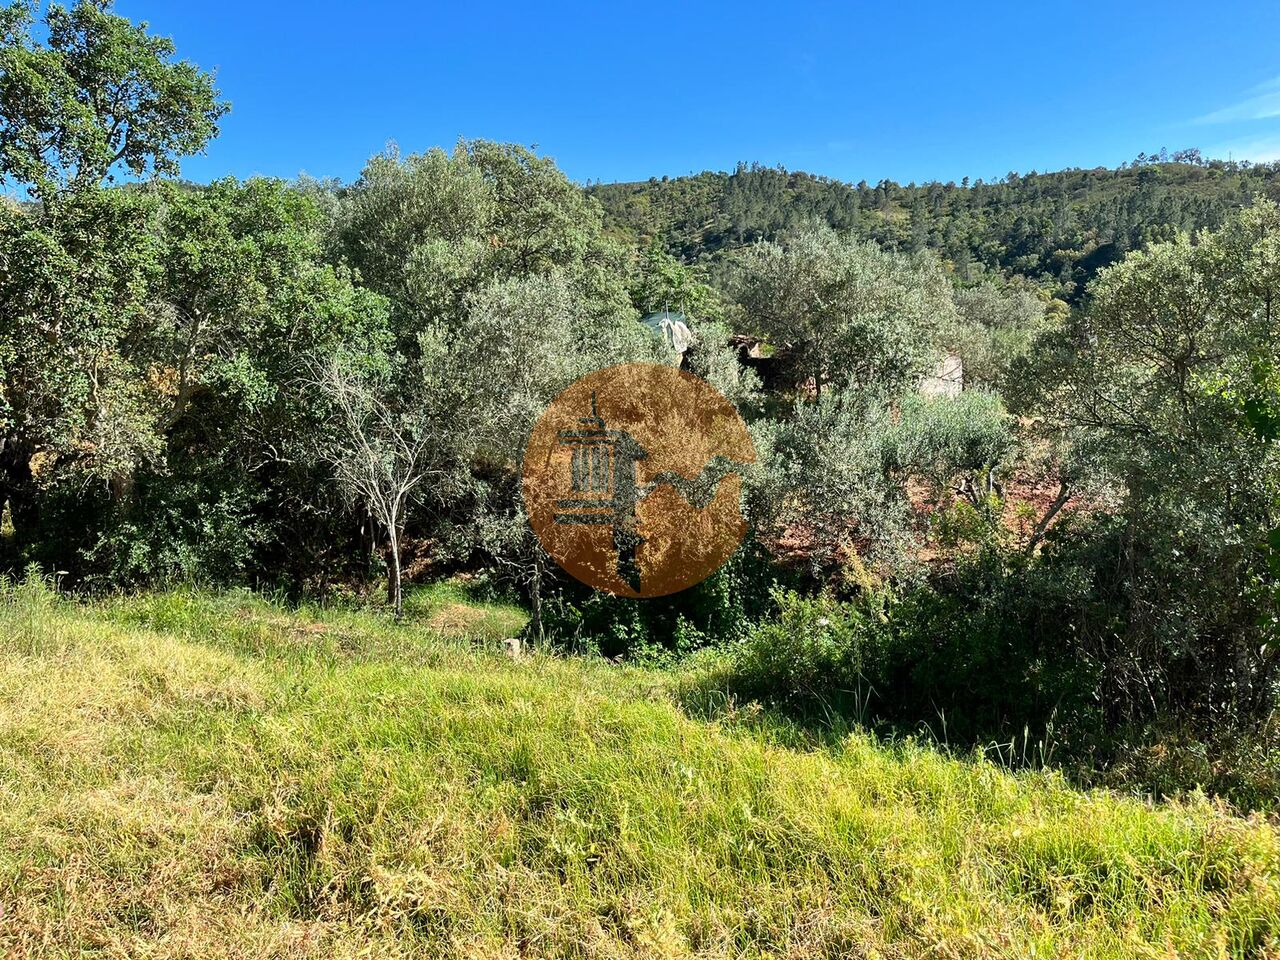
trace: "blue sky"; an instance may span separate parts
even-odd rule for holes
[[[945,180],[1076,166],[1116,165],[1145,151],[1198,145],[1206,154],[1256,160],[1280,160],[1280,3],[820,3],[724,4],[416,3],[386,0],[367,3],[119,0],[116,11],[175,39],[180,55],[217,71],[218,85],[234,107],[206,155],[186,160],[183,175],[202,181],[229,174],[356,178],[364,160],[393,140],[406,152],[451,145],[462,135],[536,144],[576,180],[629,180],[731,167],[742,159],[848,179]]]

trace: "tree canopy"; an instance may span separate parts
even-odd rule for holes
[[[109,0],[80,0],[69,9],[53,2],[44,15],[45,41],[40,43],[33,34],[33,8],[19,1],[0,10],[0,174],[8,181],[27,186],[36,198],[48,205],[66,193],[78,193],[103,183],[120,166],[132,175],[178,175],[180,158],[200,151],[218,133],[218,122],[230,106],[220,99],[211,76],[186,61],[175,61],[173,41],[148,34],[145,23],[137,25],[110,12]]]

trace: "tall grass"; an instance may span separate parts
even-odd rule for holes
[[[1051,772],[1010,775],[989,762],[961,762],[915,744],[884,745],[857,734],[810,750],[785,746],[761,726],[692,718],[674,705],[674,675],[535,655],[514,663],[483,643],[357,613],[288,612],[247,595],[166,594],[78,609],[33,581],[0,589],[0,953],[22,956],[895,957],[1264,957],[1280,955],[1280,839],[1271,823],[1236,817],[1205,800],[1158,807],[1100,792],[1078,793]]]

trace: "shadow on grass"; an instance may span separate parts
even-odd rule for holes
[[[869,689],[786,699],[762,697],[736,674],[728,655],[708,655],[697,668],[676,673],[670,689],[674,701],[687,716],[794,750],[841,752],[847,741],[869,735],[889,750],[925,746],[953,759],[986,761],[1010,772],[1041,771],[1059,774],[1075,789],[1102,788],[1152,801],[1185,800],[1204,793],[1244,813],[1280,814],[1280,715],[1249,727],[1208,733],[1166,720],[1140,728],[1120,728],[1099,732],[1055,729],[1051,722],[1037,729],[1028,725],[991,729],[984,736],[956,737],[944,713],[910,722],[877,712],[877,694]]]

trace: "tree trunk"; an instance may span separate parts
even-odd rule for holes
[[[403,602],[402,575],[398,532],[393,525],[389,530],[389,540],[392,560],[388,582],[388,601],[393,607],[395,620],[400,621],[403,617]]]
[[[1071,495],[1071,486],[1067,480],[1062,480],[1056,497],[1034,529],[1024,549],[1026,555],[1029,556],[1033,554],[1037,546],[1045,536],[1052,521],[1065,505]]]
[[[535,563],[531,585],[531,631],[534,641],[541,646],[543,638],[541,586],[542,577],[540,569]]]
[[[16,437],[0,437],[0,506],[7,498],[17,541],[21,543],[30,542],[35,536],[35,529],[38,523],[38,504],[35,480],[30,466],[31,448]]]

